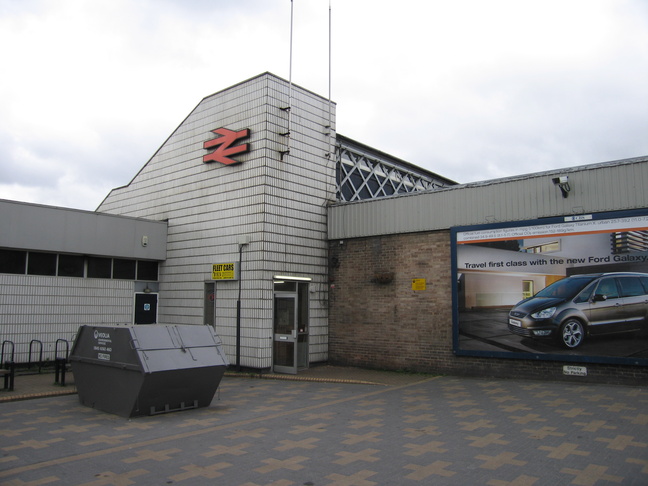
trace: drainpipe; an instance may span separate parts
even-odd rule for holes
[[[249,237],[247,235],[239,237],[238,243],[239,251],[239,263],[238,296],[237,300],[236,323],[236,366],[237,372],[241,370],[240,356],[241,352],[241,303],[242,281],[242,257],[243,247],[249,244]]]

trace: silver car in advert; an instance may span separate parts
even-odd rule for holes
[[[637,331],[645,328],[648,315],[648,274],[626,272],[574,275],[555,282],[546,287],[535,295],[516,304],[508,314],[508,328],[511,333],[529,338],[557,340],[561,345],[569,349],[574,349],[581,345],[588,336]]]

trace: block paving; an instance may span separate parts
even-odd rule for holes
[[[249,378],[227,375],[209,408],[127,419],[80,405],[77,395],[44,396],[34,400],[0,401],[0,486],[53,485],[116,486],[145,485],[317,486],[428,485],[546,486],[648,485],[648,388],[638,387],[509,380],[494,380],[421,375],[413,379],[385,384]]]

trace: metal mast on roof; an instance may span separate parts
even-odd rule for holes
[[[290,30],[289,51],[289,95],[288,106],[280,108],[282,111],[286,111],[288,115],[287,125],[288,124],[286,132],[280,134],[287,137],[285,149],[279,151],[280,158],[283,162],[285,156],[290,153],[291,122],[292,100],[292,68],[293,46],[293,0],[291,0]]]
[[[332,111],[331,107],[332,103],[331,96],[331,89],[332,81],[331,72],[332,68],[331,55],[332,50],[331,45],[331,40],[332,36],[331,31],[331,22],[332,24],[331,15],[331,0],[329,0],[329,33],[328,46],[329,50],[328,55],[328,117],[329,139],[329,157],[332,158],[334,156],[332,144],[333,131],[332,120]]]
[[[285,151],[281,152],[281,158],[290,153],[291,122],[292,100],[293,93],[292,76],[293,48],[293,23],[294,13],[293,0],[291,0],[290,30],[289,51],[289,98],[288,105],[285,109],[288,113],[288,123],[287,132],[284,134],[287,138],[287,147]]]
[[[329,0],[329,46],[328,72],[328,86],[329,84],[328,100],[329,104],[328,109],[328,118],[330,130],[332,134],[331,96],[331,87],[332,83],[331,72],[332,68],[331,55],[332,50],[331,45],[331,39],[332,35],[331,26],[332,22],[331,5],[331,0]]]
[[[292,72],[293,50],[293,23],[294,15],[293,0],[291,0],[291,8],[290,31],[290,48],[289,71],[289,104],[288,108],[289,112],[289,122],[290,120],[290,113],[292,106]],[[290,127],[291,129],[290,122],[288,128],[288,132],[290,135]]]
[[[333,174],[335,174],[336,154],[336,137],[333,125],[332,114],[332,17],[331,0],[329,0],[329,15],[328,50],[328,85],[329,89],[328,98],[328,124],[327,128],[328,132],[328,152],[326,155],[332,167]],[[330,199],[331,201],[335,200],[337,190],[335,182],[330,182],[331,194]]]

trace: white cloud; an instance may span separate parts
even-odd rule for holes
[[[648,154],[648,131],[648,8],[642,0],[583,0],[532,2],[513,0],[472,0],[442,1],[332,0],[332,96],[337,105],[338,132],[461,182],[493,178]],[[94,209],[112,187],[126,184],[203,97],[267,70],[285,78],[289,77],[290,0],[156,0],[22,0],[0,0],[0,45],[0,62],[7,75],[0,78],[0,197],[67,206]],[[324,0],[294,0],[293,82],[327,97],[328,93],[328,2]]]

